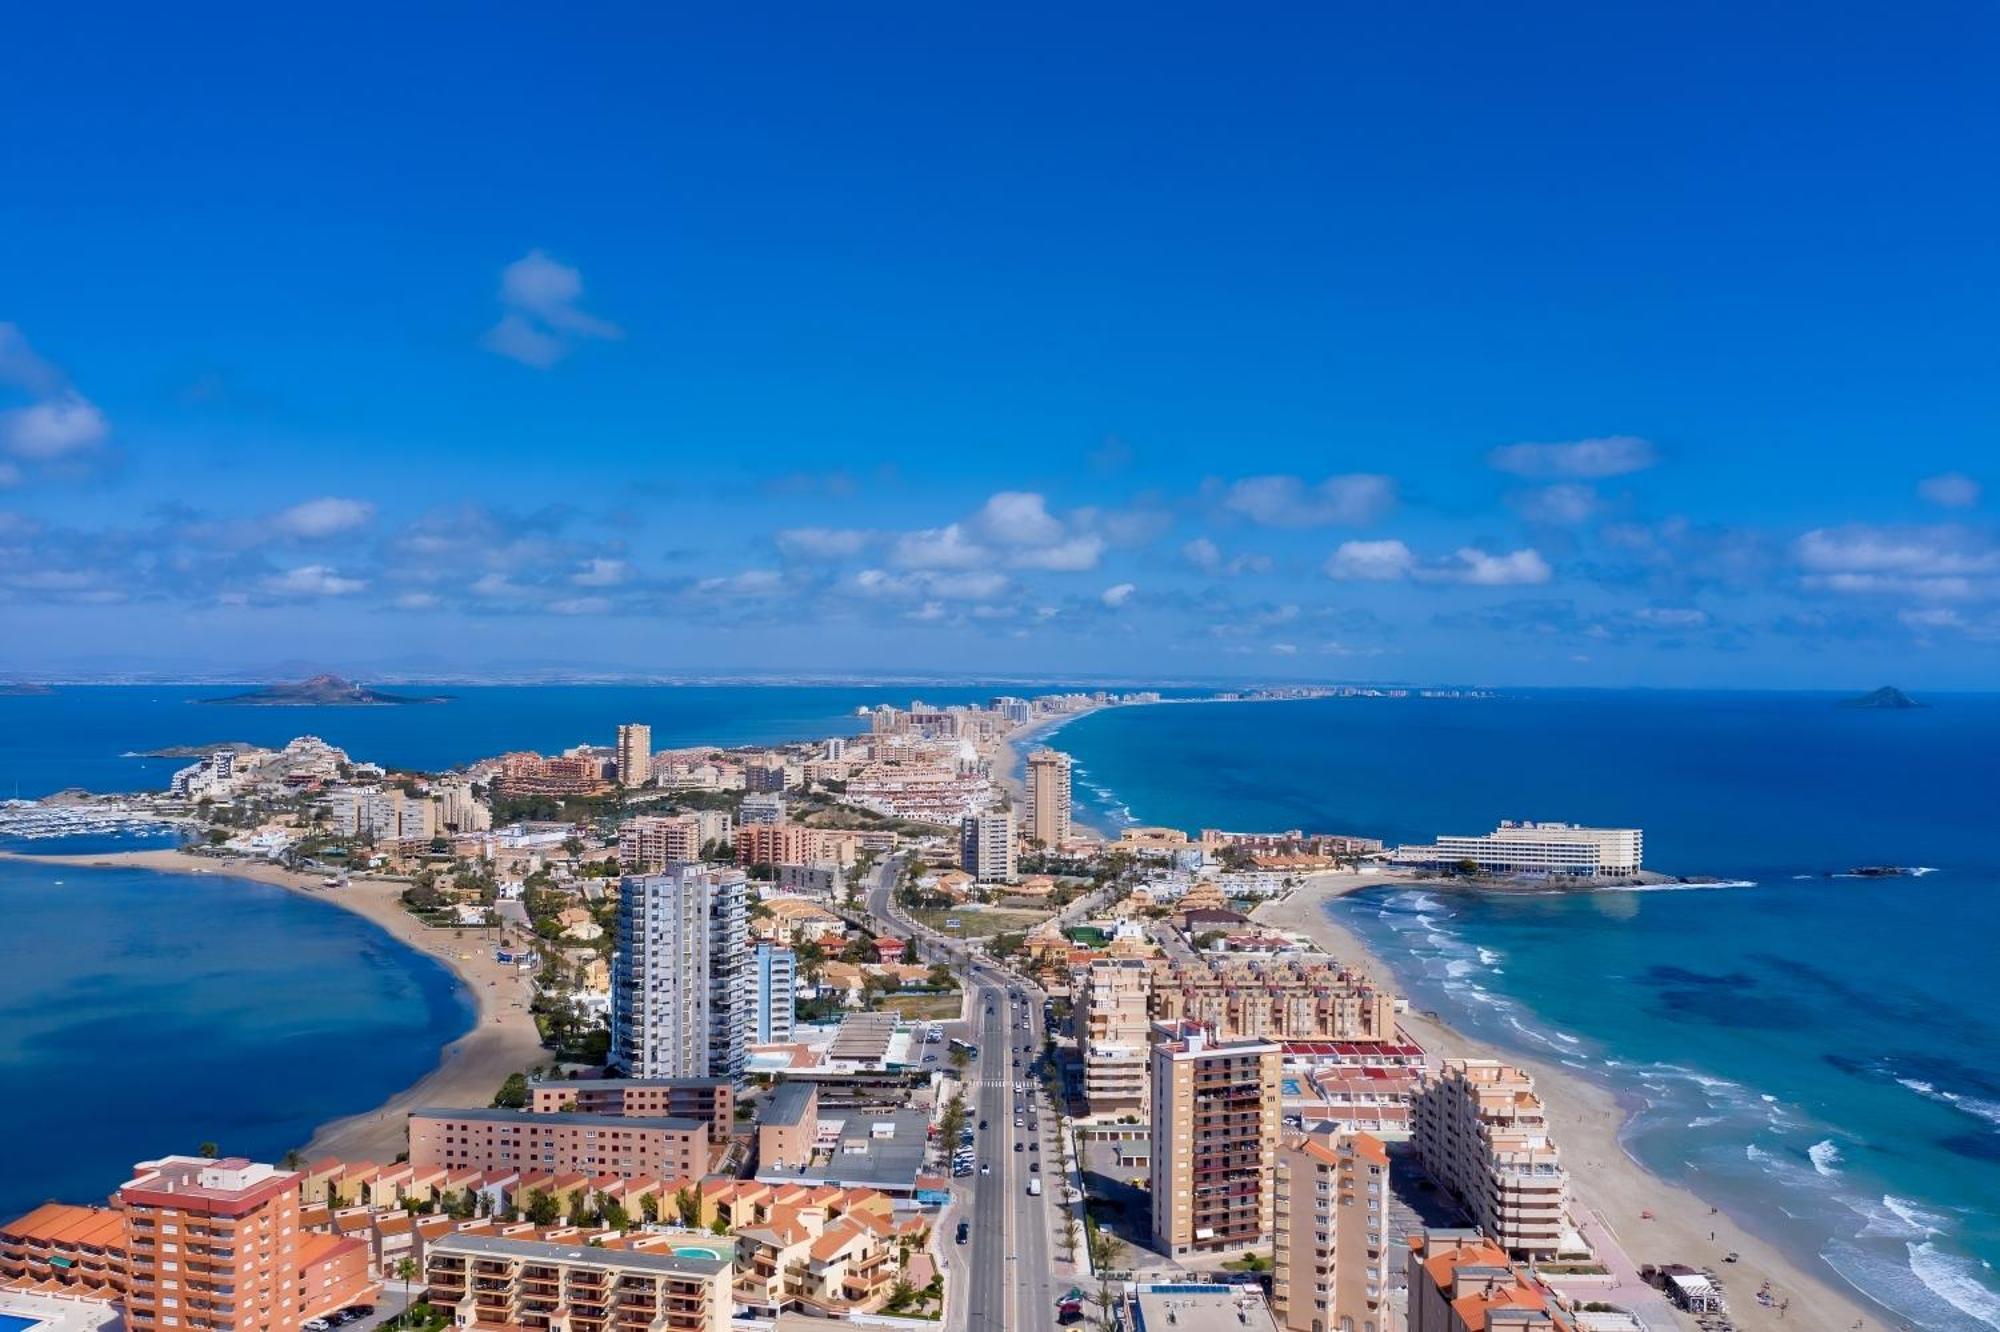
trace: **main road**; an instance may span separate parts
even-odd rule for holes
[[[1057,1108],[1046,1106],[1032,1068],[1044,1045],[1040,989],[1003,971],[967,946],[907,918],[893,900],[893,887],[900,875],[900,858],[886,858],[867,887],[868,913],[908,938],[924,960],[960,963],[971,1003],[966,1038],[978,1045],[978,1054],[962,1073],[968,1096],[968,1121],[975,1129],[975,1152],[983,1171],[970,1177],[969,1237],[966,1246],[943,1245],[957,1284],[952,1323],[971,1332],[1054,1332],[1056,1291],[1051,1254],[1052,1208],[1064,1185],[1042,1165],[1051,1133],[1059,1129]],[[1038,1133],[1024,1126],[1046,1109],[1051,1117]],[[1022,1129],[1014,1128],[1016,1106],[1025,1106]],[[1040,1197],[1028,1194],[1030,1180],[1043,1181]]]

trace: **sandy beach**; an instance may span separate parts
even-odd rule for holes
[[[356,877],[345,888],[323,888],[319,876],[294,873],[269,863],[193,855],[178,851],[148,850],[95,855],[37,855],[0,851],[6,859],[66,867],[131,867],[171,873],[220,875],[252,880],[298,892],[365,917],[403,943],[438,959],[458,977],[473,999],[477,1012],[475,1027],[440,1050],[438,1066],[424,1078],[378,1107],[320,1125],[309,1143],[299,1145],[306,1156],[390,1161],[407,1148],[406,1114],[419,1105],[485,1106],[506,1077],[550,1061],[527,1007],[532,992],[528,975],[493,960],[496,931],[433,928],[418,921],[400,906],[402,884]]]
[[[1792,1259],[1686,1189],[1659,1179],[1632,1158],[1618,1139],[1627,1115],[1611,1092],[1562,1068],[1480,1043],[1435,1020],[1412,1012],[1401,1015],[1401,1024],[1435,1058],[1486,1057],[1502,1059],[1532,1072],[1571,1177],[1586,1235],[1593,1239],[1609,1230],[1636,1265],[1679,1262],[1714,1269],[1723,1277],[1731,1314],[1739,1327],[1785,1332],[1891,1328],[1898,1325],[1859,1301],[1829,1273],[1803,1271]],[[1324,908],[1329,897],[1382,883],[1383,876],[1325,876],[1283,900],[1257,907],[1254,918],[1313,937],[1328,953],[1388,979],[1393,973],[1357,936],[1328,917]],[[1753,1297],[1767,1280],[1775,1299],[1790,1301],[1787,1314],[1760,1306]],[[1726,1265],[1722,1257],[1733,1250],[1740,1261]]]

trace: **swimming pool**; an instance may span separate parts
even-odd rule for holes
[[[673,1251],[678,1256],[698,1259],[721,1260],[724,1256],[720,1251],[709,1247],[693,1245],[676,1245]],[[11,1332],[4,1325],[0,1325],[0,1332]]]
[[[4,1313],[0,1313],[0,1332],[24,1332],[28,1329],[39,1326],[39,1320],[18,1315]]]

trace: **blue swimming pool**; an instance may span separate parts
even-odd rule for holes
[[[0,1332],[24,1332],[28,1329],[39,1326],[39,1320],[18,1315],[4,1313],[0,1313]]]

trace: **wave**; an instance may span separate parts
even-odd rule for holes
[[[1985,1267],[1972,1259],[1944,1252],[1931,1240],[1909,1245],[1910,1268],[1924,1286],[1960,1312],[1990,1327],[2000,1329],[2000,1295],[1982,1281],[1978,1275]]]
[[[1927,1081],[1915,1078],[1897,1078],[1899,1084],[1925,1098],[1944,1104],[1980,1119],[1996,1127],[2000,1127],[2000,1102],[1988,1101],[1939,1088]]]
[[[1898,1257],[1885,1256],[1883,1251],[1836,1239],[1826,1247],[1821,1256],[1844,1281],[1869,1300],[1895,1311],[1902,1319],[1933,1332],[1976,1332],[2000,1327],[1994,1311],[1977,1312],[1986,1301],[2000,1299],[1971,1272],[1968,1260],[1956,1260],[1925,1242],[1908,1244]]]
[[[1813,1144],[1808,1150],[1808,1156],[1815,1170],[1823,1176],[1830,1177],[1837,1176],[1840,1172],[1837,1167],[1843,1159],[1840,1149],[1832,1139],[1826,1139]]]
[[[1714,881],[1682,883],[1675,882],[1652,884],[1606,885],[1594,889],[1600,892],[1666,892],[1752,888],[1758,886],[1758,880],[1719,880]]]

